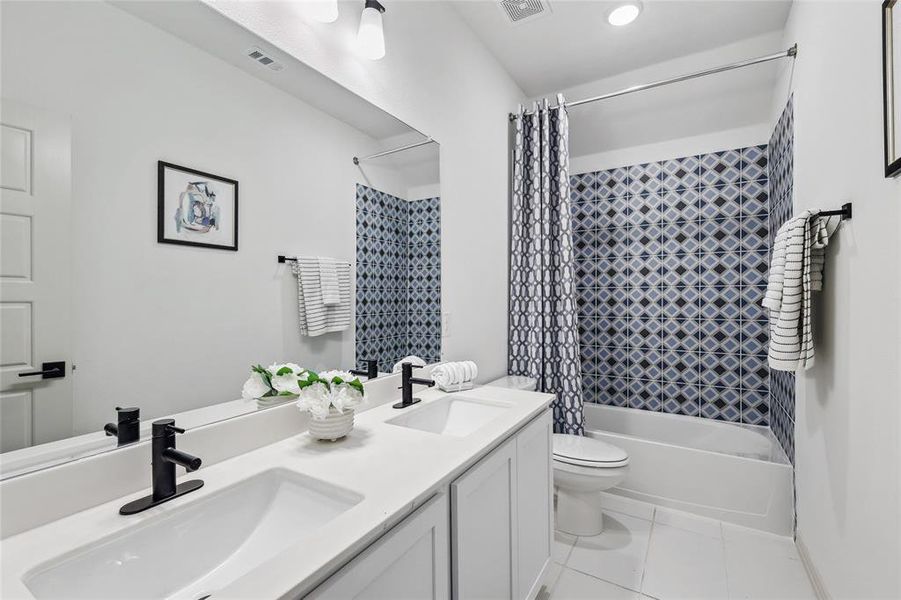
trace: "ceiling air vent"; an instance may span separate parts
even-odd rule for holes
[[[252,47],[245,51],[247,56],[264,66],[274,71],[281,71],[285,66],[278,62],[274,58],[265,53],[263,50],[258,47]]]
[[[525,22],[534,20],[550,13],[550,7],[546,0],[500,0],[499,5],[502,10],[509,20],[514,24],[519,24]]]

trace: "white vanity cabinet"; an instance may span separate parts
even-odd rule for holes
[[[539,588],[541,577],[550,560],[552,539],[552,466],[551,461],[552,425],[550,412],[546,412],[482,460],[451,484],[452,589],[454,598],[461,600],[484,598],[516,600],[535,597]]]
[[[306,597],[312,599],[347,600],[353,598],[380,600],[447,600],[450,594],[449,569],[448,502],[446,494],[440,493],[374,543]]]

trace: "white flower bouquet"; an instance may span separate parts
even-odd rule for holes
[[[317,373],[308,370],[299,378],[298,383],[300,390],[297,405],[301,410],[310,412],[313,420],[325,420],[333,411],[343,415],[346,411],[351,410],[362,402],[364,394],[364,386],[358,378],[350,373],[342,371],[333,370]]]
[[[251,377],[244,383],[241,396],[245,399],[255,399],[260,400],[277,396],[288,398],[299,396],[301,391],[300,378],[306,374],[307,370],[293,363],[271,364],[267,369],[258,364],[251,367]]]

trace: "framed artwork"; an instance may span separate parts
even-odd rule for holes
[[[884,93],[885,156],[885,177],[895,177],[901,174],[901,7],[896,0],[885,0],[882,5],[883,29],[883,71]]]
[[[158,160],[158,242],[234,251],[238,251],[238,181]]]

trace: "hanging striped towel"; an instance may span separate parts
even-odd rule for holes
[[[320,285],[322,293],[323,304],[330,306],[339,304],[340,298],[337,270],[337,260],[326,257],[319,257],[318,262]]]
[[[318,336],[326,333],[342,331],[348,328],[351,322],[351,300],[350,263],[336,262],[335,268],[337,273],[339,301],[336,305],[324,305],[318,257],[299,257],[292,264],[292,269],[298,280],[298,294],[299,328],[300,334],[306,336]]]
[[[774,241],[768,286],[762,304],[769,310],[770,336],[768,363],[771,368],[787,371],[810,368],[813,364],[815,355],[811,325],[811,291],[818,291],[822,289],[825,248],[841,220],[838,216],[818,217],[818,211],[807,210],[800,215],[786,222],[779,230]]]

